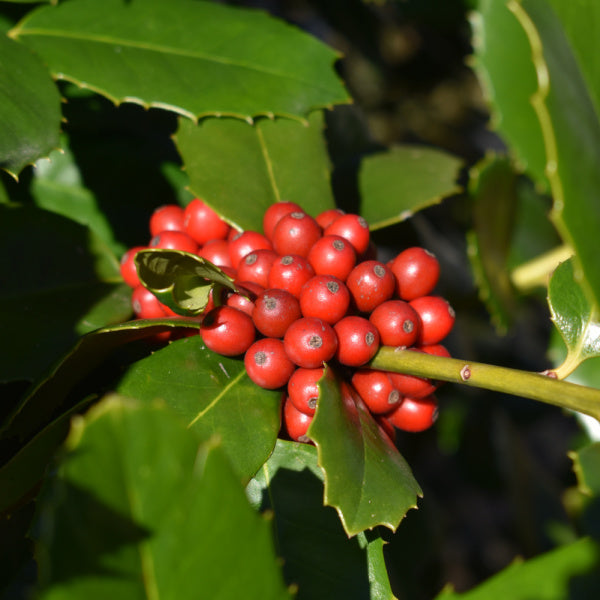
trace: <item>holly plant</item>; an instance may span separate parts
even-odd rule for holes
[[[597,67],[600,4],[592,0],[383,1],[264,3],[187,0],[0,1],[0,310],[4,343],[0,371],[0,598],[103,598],[372,598],[589,598],[600,591],[598,529],[600,446],[600,269],[596,237],[600,228],[600,72]],[[464,44],[461,68],[486,119],[473,146],[383,127],[374,108],[377,95],[420,47],[444,54],[427,35],[448,40],[452,27]],[[485,538],[493,513],[478,517],[477,494],[513,514],[509,547]],[[418,87],[389,84],[387,106],[403,94],[417,106],[427,85],[436,90],[442,74],[433,68]],[[524,431],[551,421],[560,429],[541,458],[534,456]],[[567,462],[560,485],[539,464],[551,456]],[[477,549],[466,567],[450,539],[464,537]],[[462,511],[461,533],[448,525]]]

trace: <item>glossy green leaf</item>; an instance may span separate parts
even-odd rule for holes
[[[600,316],[597,305],[591,305],[575,275],[573,261],[569,260],[561,264],[553,274],[548,287],[548,299],[552,320],[559,331],[567,348],[567,355],[563,364],[556,370],[561,378],[575,369],[580,363],[588,358],[600,355]]]
[[[247,493],[254,507],[261,510],[272,510],[274,517],[275,537],[278,544],[278,552],[283,559],[283,571],[287,583],[298,585],[297,600],[311,600],[318,597],[380,600],[393,599],[383,555],[383,540],[375,532],[368,536],[363,532],[349,539],[332,507],[323,506],[323,473],[317,463],[317,452],[315,447],[307,444],[278,440],[273,453],[247,486]]]
[[[445,590],[437,596],[435,600],[505,600],[509,598],[513,600],[562,600],[579,596],[573,596],[574,590],[573,585],[577,579],[576,589],[586,597],[586,579],[595,577],[600,566],[600,549],[595,541],[589,538],[583,538],[575,542],[561,547],[526,561],[518,560],[502,571],[468,592],[457,593],[450,589]]]
[[[325,504],[333,507],[337,510],[345,530],[351,536],[381,524],[395,531],[408,510],[416,507],[418,497],[422,492],[407,463],[386,435],[375,422],[357,394],[344,382],[338,383],[330,373],[320,381],[320,398],[316,414],[308,430],[308,435],[318,448],[319,464],[325,474]]]
[[[57,89],[42,61],[28,49],[0,34],[0,167],[16,177],[25,166],[46,155],[58,146],[61,115],[60,97]]]
[[[330,181],[330,165],[323,134],[323,116],[321,110],[311,113],[308,125],[284,119],[259,119],[252,125],[232,119],[204,120],[198,125],[181,119],[175,140],[182,157],[190,181],[189,185],[194,195],[200,197],[226,219],[240,229],[262,231],[262,216],[269,205],[282,199],[299,203],[307,213],[314,215],[334,205]]]
[[[145,287],[151,291],[164,304],[168,306],[175,312],[184,316],[190,316],[200,314],[206,307],[211,289],[215,286],[222,288],[236,289],[232,279],[209,261],[196,255],[179,250],[155,249],[147,249],[137,252],[134,259],[140,280]]]
[[[37,553],[40,569],[41,599],[76,598],[159,598],[197,599],[199,594],[212,598],[226,597],[272,599],[289,598],[274,551],[270,522],[250,508],[239,481],[216,442],[199,445],[197,438],[172,411],[157,403],[141,404],[112,395],[95,407],[84,417],[74,421],[56,477],[43,497],[38,529],[40,533]]]
[[[175,409],[189,426],[205,440],[217,435],[241,480],[248,481],[270,455],[275,444],[280,425],[281,391],[265,390],[257,386],[248,378],[242,360],[229,358],[214,353],[204,347],[200,335],[177,341],[139,361],[129,368],[117,388],[120,393],[147,402],[160,399]]]
[[[600,496],[600,442],[595,442],[575,452],[569,453],[573,463],[574,470],[577,476],[579,489],[585,494],[591,496]]]
[[[360,213],[368,222],[372,230],[388,226],[408,219],[415,213],[427,207],[438,203],[445,197],[461,191],[456,181],[463,163],[460,159],[441,150],[423,146],[397,146],[384,153],[377,154],[364,158],[360,167],[359,182],[361,198]]]
[[[229,115],[249,120],[258,115],[281,115],[304,119],[312,109],[349,101],[348,95],[332,66],[338,55],[315,38],[260,11],[229,7],[217,3],[188,0],[103,0],[78,0],[32,11],[10,34],[37,52],[49,66],[53,75],[101,93],[118,104],[126,101],[171,110],[194,119],[209,115]]]

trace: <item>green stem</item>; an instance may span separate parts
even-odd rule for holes
[[[552,371],[548,375],[450,358],[434,356],[401,348],[382,347],[369,364],[370,368],[404,373],[506,393],[539,401],[586,414],[600,420],[600,390],[555,379]]]
[[[549,277],[560,263],[570,258],[574,253],[570,246],[563,244],[513,269],[510,275],[511,280],[514,286],[522,292],[527,292],[539,286],[547,286]]]

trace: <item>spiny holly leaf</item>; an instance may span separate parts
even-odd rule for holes
[[[317,463],[317,452],[314,446],[300,443],[278,440],[273,453],[247,486],[247,493],[253,506],[261,511],[270,510],[274,516],[275,536],[278,542],[278,550],[283,559],[283,571],[287,582],[298,586],[297,600],[311,600],[318,597],[331,598],[384,600],[393,598],[383,555],[383,540],[374,532],[368,535],[361,533],[349,539],[332,507],[323,506],[323,473]]]
[[[561,263],[552,275],[548,289],[548,301],[553,321],[560,333],[567,348],[567,355],[562,365],[555,370],[561,379],[570,373],[582,362],[588,358],[600,355],[600,313],[597,306],[590,303],[583,289],[575,277],[573,259]]]
[[[213,298],[219,297],[218,291],[223,287],[236,290],[233,280],[220,269],[206,259],[190,253],[171,249],[146,249],[137,252],[134,259],[140,280],[145,287],[149,290],[164,304],[181,316],[191,316],[200,314],[206,307],[210,297],[210,293],[214,287]]]
[[[395,531],[408,509],[416,507],[417,497],[423,495],[406,462],[386,435],[375,422],[357,394],[346,382],[338,382],[328,370],[319,383],[320,393],[317,411],[308,431],[308,436],[317,446],[320,466],[325,474],[325,503],[337,509],[346,533],[351,536],[382,524]]]
[[[279,115],[304,119],[311,109],[349,101],[348,95],[332,66],[338,55],[317,39],[260,11],[191,0],[102,0],[79,0],[34,10],[10,32],[12,36],[37,52],[48,65],[54,77],[67,80],[100,93],[117,103],[128,102],[171,110],[195,120],[200,117],[229,115],[249,120],[259,115]]]
[[[274,446],[280,426],[281,391],[265,390],[254,384],[247,375],[242,360],[224,357],[208,350],[203,344],[201,336],[194,336],[173,343],[132,365],[119,383],[117,391],[125,395],[147,402],[160,399],[175,409],[183,418],[186,423],[204,439],[217,436],[241,479],[248,481],[270,455]]]
[[[41,501],[37,555],[40,573],[39,599],[48,600],[63,598],[176,598],[183,600],[205,596],[210,598],[289,599],[274,550],[270,523],[249,505],[239,481],[216,441],[199,444],[197,437],[173,411],[157,402],[142,404],[116,396],[109,396],[83,417],[75,420],[65,446],[65,453]]]
[[[183,160],[193,193],[202,199],[227,220],[241,229],[261,231],[263,214],[268,206],[277,201],[286,200],[296,202],[308,213],[314,215],[335,205],[330,184],[330,163],[323,134],[324,122],[322,111],[314,111],[306,124],[284,119],[259,119],[252,125],[234,119],[209,119],[197,124],[181,119],[175,141]]]

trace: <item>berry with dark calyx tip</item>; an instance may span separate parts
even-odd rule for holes
[[[310,250],[314,244],[322,235],[322,230],[314,218],[301,211],[295,211],[282,217],[276,225],[272,235],[272,239],[273,247],[279,255],[294,254],[307,257]]]
[[[279,257],[273,250],[264,249],[260,249],[251,252],[244,257],[239,263],[237,273],[237,278],[246,281],[253,281],[265,287],[268,287],[268,277],[272,266]]]
[[[304,284],[316,274],[306,258],[296,255],[285,255],[274,262],[269,273],[268,283],[268,287],[283,289],[298,297]]]
[[[384,264],[378,261],[371,260],[358,263],[347,277],[346,284],[351,294],[354,304],[359,312],[370,313],[379,305],[386,301],[391,299],[395,291],[396,283],[394,276],[390,269]]]
[[[251,317],[244,312],[230,306],[222,305],[209,310],[204,316],[200,329],[200,334],[204,343],[208,349],[224,356],[238,356],[246,352],[255,339],[256,331]]]
[[[168,204],[159,207],[154,210],[150,218],[149,227],[151,236],[157,235],[163,231],[184,231],[184,209],[178,205],[174,204]]]
[[[421,325],[417,339],[418,345],[431,345],[440,343],[449,334],[453,327],[455,320],[455,313],[448,301],[439,296],[422,296],[410,301],[410,305],[418,313]]]
[[[199,198],[195,198],[185,207],[183,224],[185,230],[199,245],[203,245],[213,239],[226,239],[232,227],[226,222],[209,206]]]
[[[197,253],[200,257],[204,258],[219,267],[232,267],[232,265],[229,250],[229,242],[224,239],[213,239],[215,240],[210,240],[203,245]]]
[[[274,228],[282,217],[292,212],[303,212],[302,208],[296,203],[289,201],[279,201],[269,206],[263,215],[263,234],[269,239],[271,239],[273,234]]]
[[[334,276],[330,275],[315,275],[303,286],[299,299],[301,311],[304,317],[313,317],[318,318],[332,325],[346,315],[350,304],[350,294],[345,284]]]
[[[355,214],[345,214],[334,220],[323,232],[324,235],[338,235],[349,241],[353,246],[358,256],[360,256],[367,250],[370,240],[370,233],[368,224],[364,218]]]
[[[156,296],[142,285],[139,285],[133,289],[131,299],[132,308],[136,316],[142,319],[165,318],[167,314],[163,305]]]
[[[316,220],[323,230],[326,228],[338,218],[343,215],[346,214],[345,211],[339,208],[330,208],[332,209],[327,209],[318,214],[315,218]]]
[[[159,233],[150,240],[149,247],[154,248],[178,250],[196,254],[198,250],[198,246],[197,242],[184,232],[180,231],[170,231],[166,230]]]
[[[386,372],[364,368],[358,370],[352,375],[351,382],[365,404],[373,414],[383,414],[388,413],[398,405],[402,400],[402,396],[393,384]]]
[[[427,430],[434,424],[437,419],[438,413],[438,402],[436,396],[432,395],[425,398],[419,399],[405,397],[398,407],[394,409],[389,413],[385,415],[386,420],[399,430],[410,432],[421,432]]]
[[[264,288],[254,282],[235,282],[237,292],[228,293],[225,302],[226,305],[239,309],[251,316],[253,311],[256,298],[264,291]]]
[[[308,368],[317,368],[333,358],[337,349],[338,342],[336,334],[331,325],[321,319],[309,317],[303,317],[291,324],[285,333],[283,343],[287,354],[292,362],[301,367]]]
[[[440,265],[434,254],[421,247],[410,247],[399,253],[394,259],[389,262],[389,266],[396,278],[396,293],[399,298],[408,301],[431,294],[438,282],[440,271]]]
[[[380,341],[382,345],[395,347],[400,346],[410,347],[417,341],[420,329],[419,315],[407,302],[400,300],[389,300],[376,307],[370,315],[369,319],[378,329],[380,336]]]
[[[237,270],[239,265],[246,255],[261,249],[273,250],[272,244],[263,234],[248,229],[247,231],[239,232],[231,238],[229,244],[230,256],[233,268]]]
[[[349,315],[339,320],[333,327],[338,339],[338,347],[335,357],[340,364],[351,367],[358,367],[363,365],[373,358],[379,347],[380,337],[377,328],[367,319],[361,316]]]
[[[314,415],[315,413],[320,392],[318,384],[319,380],[323,377],[324,367],[310,369],[298,367],[291,376],[287,384],[288,396],[290,400],[298,410],[308,415]]]
[[[121,275],[126,284],[133,289],[141,284],[135,263],[135,256],[138,251],[146,249],[146,246],[134,246],[126,251],[121,258],[120,265],[120,269]]]
[[[266,289],[255,300],[252,316],[255,326],[259,332],[268,337],[278,338],[282,338],[290,325],[302,316],[298,299],[287,291],[278,289]]]
[[[260,387],[266,389],[277,389],[285,386],[296,367],[290,359],[285,351],[283,343],[280,339],[272,338],[263,338],[254,342],[248,349],[244,357],[244,364],[248,375],[251,380]]]
[[[315,274],[325,274],[332,275],[344,282],[356,264],[356,253],[352,245],[346,240],[340,236],[330,235],[322,237],[316,241],[310,250],[307,257],[308,261],[314,269]]]
[[[308,429],[312,421],[313,417],[298,410],[290,400],[286,398],[283,405],[283,427],[286,434],[291,440],[302,443],[312,443],[307,434]]]

